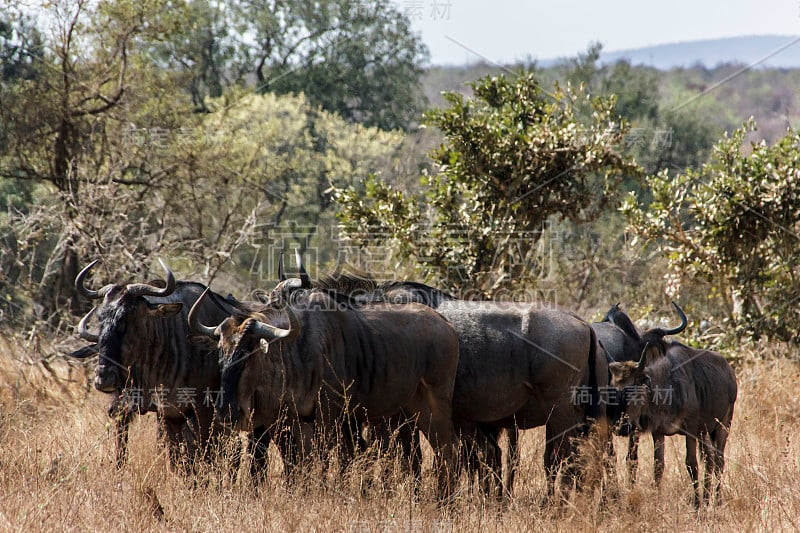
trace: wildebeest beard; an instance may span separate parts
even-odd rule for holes
[[[221,389],[216,404],[218,413],[226,423],[237,425],[240,421],[240,407],[238,397],[240,381],[247,362],[259,348],[258,339],[254,342],[250,341],[235,347],[231,356],[227,358],[223,355],[220,362],[221,372]]]
[[[104,325],[101,329],[98,341],[98,352],[101,354],[95,372],[95,389],[104,392],[109,392],[122,389],[129,377],[127,367],[122,360],[122,349],[127,328],[125,307],[122,302],[118,302],[112,308],[101,310],[99,317],[100,323]],[[105,317],[112,315],[110,320]]]

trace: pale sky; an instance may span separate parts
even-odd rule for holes
[[[483,58],[493,62],[506,63],[531,57],[539,60],[573,56],[586,49],[590,42],[599,41],[604,45],[604,52],[686,41],[752,35],[800,35],[800,0],[728,0],[724,1],[674,0],[655,2],[643,0],[520,1],[498,0],[489,1],[469,0],[393,0],[400,10],[406,13],[430,50],[432,65],[474,63]]]

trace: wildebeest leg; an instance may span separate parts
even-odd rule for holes
[[[486,435],[486,458],[484,466],[485,470],[482,475],[485,481],[484,492],[487,496],[492,496],[497,500],[501,500],[503,495],[502,451],[498,441],[500,433],[500,428],[492,427]],[[487,430],[485,426],[481,430],[483,431]]]
[[[635,484],[638,466],[638,449],[640,436],[640,432],[638,429],[634,429],[629,433],[628,448],[626,460],[628,468],[628,479],[630,486]],[[654,438],[654,444],[655,442],[655,436]]]
[[[665,461],[664,457],[665,451],[665,436],[662,434],[656,434],[652,434],[654,450],[654,478],[656,486],[660,486],[665,468]]]
[[[165,440],[168,448],[170,463],[174,467],[184,471],[184,473],[190,473],[191,466],[186,456],[186,444],[184,441],[186,425],[185,421],[181,419],[177,420],[169,419],[159,416],[159,433],[163,440]]]
[[[187,421],[187,426],[193,430],[193,444],[189,448],[189,456],[196,465],[199,460],[210,461],[222,451],[223,447],[223,433],[215,428],[213,423],[214,419],[214,411],[204,406],[195,408]],[[190,442],[187,437],[187,442]]]
[[[454,484],[455,468],[455,453],[456,443],[452,417],[452,383],[428,384],[423,381],[408,406],[409,411],[415,411],[419,413],[418,424],[420,429],[436,452],[435,462],[437,473],[437,496],[440,501],[449,501]]]
[[[579,435],[583,426],[582,417],[576,417],[573,406],[569,404],[562,404],[554,408],[546,425],[545,466],[548,484],[548,496],[555,496],[555,483],[559,470],[562,469],[562,484],[565,488],[573,483],[577,483],[577,474],[574,463],[575,449],[574,439]]]
[[[477,430],[473,433],[470,466],[478,474],[478,484],[483,495],[488,498],[500,499],[502,495],[502,454],[497,441],[500,431],[499,427],[487,424],[478,424]]]
[[[130,422],[132,421],[133,415],[129,413],[125,414],[121,413],[115,418],[115,439],[116,447],[115,464],[117,468],[121,468],[126,460],[128,439]]]
[[[618,496],[618,482],[616,474],[616,458],[613,439],[614,433],[608,425],[604,425],[598,424],[598,435],[601,439],[602,445],[602,466],[603,470],[602,491],[603,502],[606,497],[615,498]]]
[[[339,472],[340,476],[344,474],[346,470],[352,463],[357,450],[362,452],[366,447],[365,443],[360,435],[361,425],[354,415],[348,415],[343,416],[343,421],[340,426],[340,440],[338,449],[339,467]]]
[[[466,473],[470,489],[472,489],[474,475],[479,469],[479,460],[476,439],[477,428],[475,424],[460,424],[459,427],[460,446],[459,451],[459,465],[458,463],[459,472],[463,471]]]
[[[555,482],[557,474],[557,469],[558,465],[555,455],[555,446],[549,435],[549,430],[546,431],[546,440],[544,452],[544,466],[546,475],[547,487],[547,500],[553,497],[555,493]]]
[[[508,440],[508,470],[506,482],[504,486],[505,498],[509,500],[512,498],[515,476],[519,466],[520,460],[519,440],[520,432],[518,427],[515,425],[506,429]]]
[[[127,456],[127,446],[129,431],[129,427],[135,415],[135,413],[123,403],[120,394],[115,394],[109,407],[108,414],[112,419],[114,424],[115,438],[115,464],[117,468],[122,468]]]
[[[730,416],[721,423],[718,423],[713,435],[713,451],[715,455],[714,469],[715,481],[715,495],[717,504],[721,503],[721,480],[724,470],[725,463],[724,452],[729,432],[730,423],[732,417]]]
[[[696,508],[699,508],[700,504],[697,453],[697,441],[694,436],[686,435],[686,452],[685,463],[691,479],[694,493],[694,503]]]
[[[714,445],[711,440],[711,436],[706,432],[701,433],[701,439],[700,443],[701,447],[701,454],[704,460],[705,466],[704,470],[703,491],[702,498],[705,505],[710,501],[712,489],[712,482],[715,470],[716,456],[714,449]]]
[[[248,454],[251,458],[250,467],[250,475],[254,484],[259,485],[268,472],[268,448],[272,437],[271,433],[266,426],[255,427],[252,433],[248,437]],[[286,464],[287,458],[286,453],[282,448],[281,452]]]
[[[716,423],[712,436],[713,449],[715,456],[714,468],[715,482],[715,495],[717,504],[721,503],[721,480],[724,470],[725,463],[724,452],[732,420],[734,406],[731,405],[723,418]]]
[[[413,475],[416,490],[421,481],[421,463],[422,459],[420,442],[416,419],[404,412],[382,420],[373,426],[379,449],[382,456],[399,449],[402,469],[404,473]],[[385,480],[388,476],[385,470],[381,478]]]
[[[421,481],[421,468],[422,460],[420,439],[416,421],[412,418],[404,416],[397,430],[397,438],[401,446],[404,464],[403,467],[413,475],[416,485],[419,485]]]

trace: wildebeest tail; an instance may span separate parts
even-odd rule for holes
[[[590,333],[590,347],[588,360],[589,372],[588,386],[590,391],[590,401],[585,411],[584,420],[599,420],[602,414],[600,408],[600,385],[598,381],[597,361],[598,361],[597,347],[598,343],[596,335],[592,328],[588,328]]]

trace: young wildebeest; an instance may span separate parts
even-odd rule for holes
[[[316,418],[317,425],[325,429],[340,428],[342,417],[353,416],[358,423],[385,418],[401,413],[418,418],[416,423],[438,454],[438,497],[446,499],[452,488],[455,435],[451,418],[453,388],[458,360],[458,338],[452,326],[429,307],[417,304],[380,304],[354,307],[347,298],[329,291],[315,289],[294,295],[293,299],[247,317],[232,316],[213,327],[203,325],[191,311],[190,322],[195,329],[219,340],[222,390],[218,405],[219,413],[237,427],[245,429],[260,425],[270,427],[279,422],[287,408],[290,420]]]
[[[161,262],[167,276],[166,283],[109,284],[96,291],[84,286],[84,279],[98,261],[94,261],[82,270],[75,279],[79,294],[93,300],[102,300],[102,304],[88,313],[78,325],[79,336],[95,344],[72,354],[85,357],[95,352],[100,355],[95,371],[94,385],[97,390],[115,395],[108,413],[115,417],[117,436],[117,463],[122,463],[128,425],[135,414],[156,411],[159,421],[159,432],[165,434],[173,463],[184,461],[187,468],[205,453],[213,433],[213,401],[209,401],[208,392],[219,390],[220,372],[214,347],[206,343],[191,342],[188,324],[188,311],[206,287],[198,283],[177,281],[172,272]],[[216,294],[215,304],[210,301],[196,312],[205,320],[221,320],[230,314],[230,301]],[[96,311],[99,324],[99,333],[90,333],[87,324]],[[228,302],[227,310],[220,306],[220,302]]]
[[[605,315],[602,321],[591,325],[606,356],[607,363],[631,361],[639,361],[647,346],[656,347],[662,354],[667,348],[666,336],[681,333],[686,327],[688,323],[687,317],[677,303],[671,302],[682,321],[677,327],[666,329],[654,328],[641,335],[629,317],[619,308],[619,304],[613,305]],[[627,459],[630,483],[635,483],[638,461],[639,430],[630,427],[630,423],[624,417],[624,397],[616,393],[616,389],[612,387],[607,390],[606,415],[615,434],[629,437]],[[656,458],[664,449],[659,447],[658,442],[654,442]],[[613,442],[609,442],[608,449],[610,456],[614,454]],[[654,462],[655,469],[660,467],[657,458]]]
[[[376,302],[421,302],[433,308],[450,321],[458,334],[460,350],[453,400],[453,422],[462,439],[476,447],[487,444],[483,459],[490,474],[480,473],[484,480],[492,481],[499,469],[497,448],[492,441],[499,428],[522,428],[547,427],[544,455],[548,495],[554,494],[556,476],[561,466],[566,466],[565,482],[576,474],[574,467],[575,437],[585,434],[588,419],[603,417],[603,411],[598,400],[598,388],[607,383],[607,371],[597,352],[596,337],[587,322],[566,311],[522,303],[457,300],[433,287],[413,282],[389,282],[377,284],[365,277],[360,280],[341,278],[322,282],[333,288],[350,285],[346,290],[364,305]],[[301,277],[283,280],[269,295],[269,302],[291,301],[297,291],[312,286],[307,273],[300,267]],[[588,387],[593,400],[589,405],[575,401],[574,392],[577,387]],[[483,490],[491,490],[490,483],[484,483]]]
[[[609,365],[613,383],[626,397],[626,413],[639,429],[652,432],[656,451],[655,482],[659,484],[664,470],[664,436],[682,434],[686,441],[686,466],[692,480],[695,506],[699,508],[700,500],[696,446],[699,439],[705,459],[705,472],[703,498],[706,502],[710,500],[712,476],[716,476],[715,492],[719,500],[720,479],[724,466],[724,451],[731,424],[737,392],[737,385],[733,369],[721,355],[712,351],[691,348],[674,341],[663,352],[660,346],[647,346],[639,362],[614,362]]]

